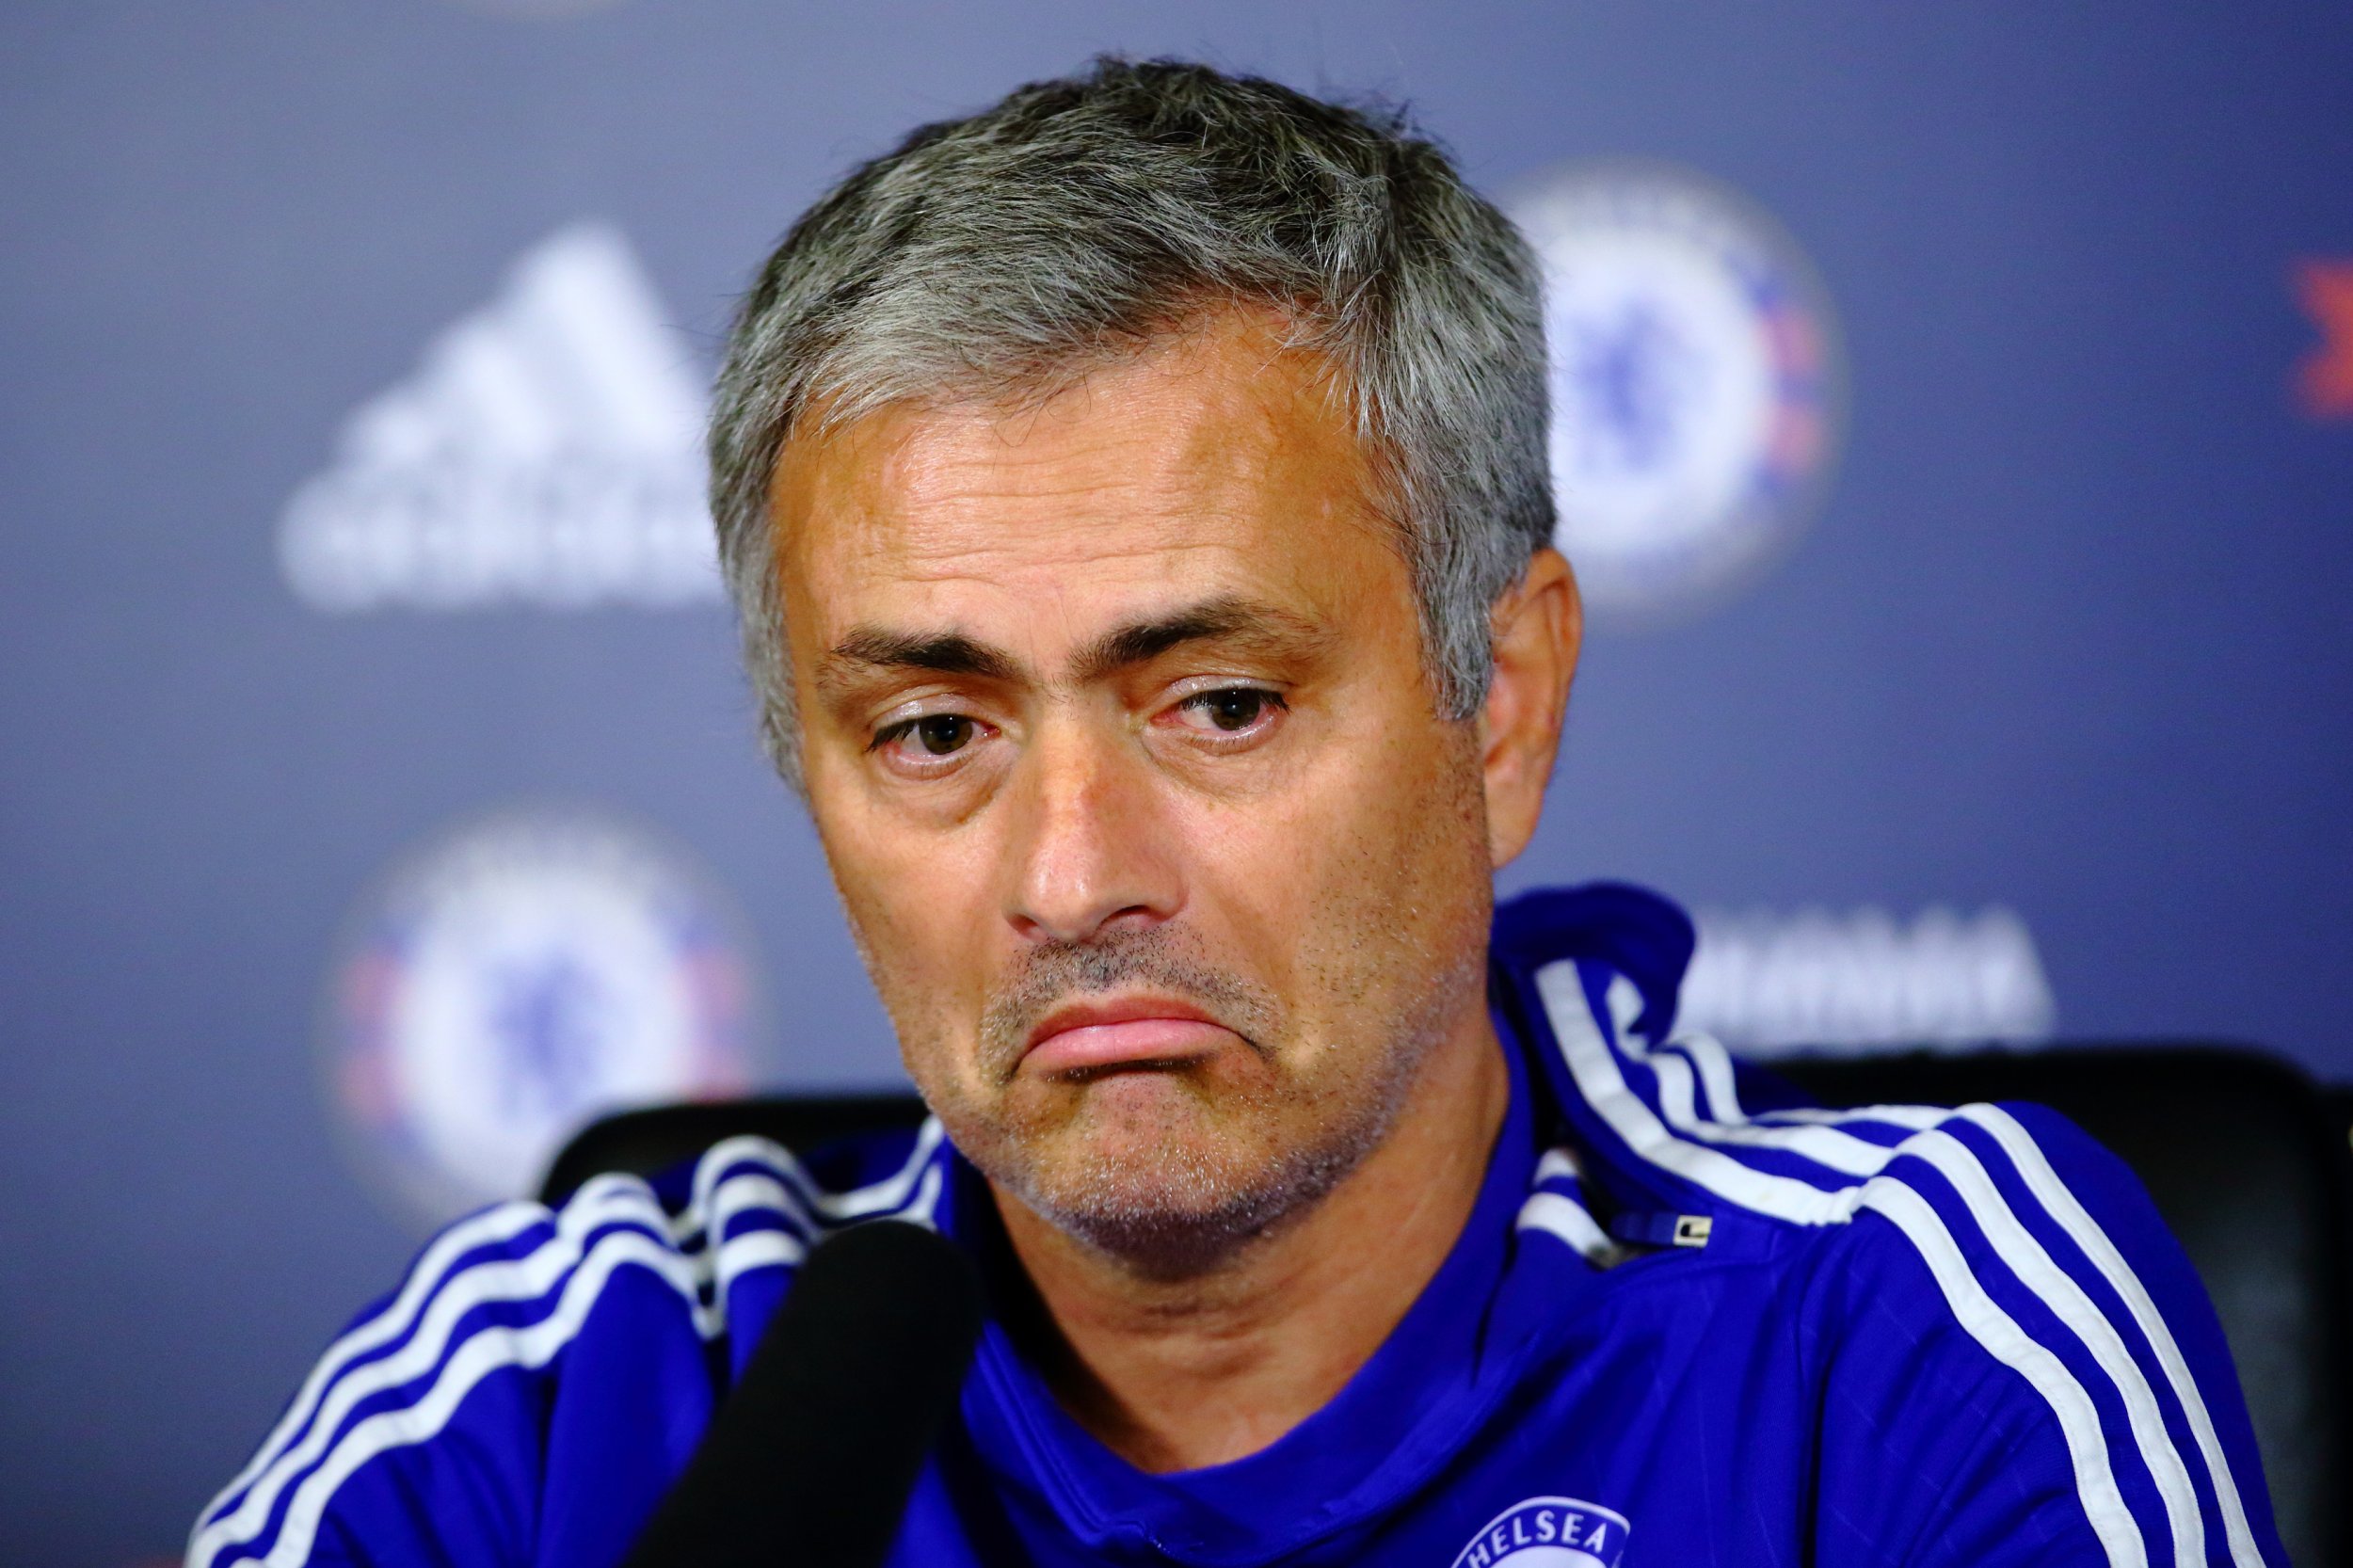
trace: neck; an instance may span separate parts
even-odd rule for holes
[[[1266,1448],[1330,1400],[1389,1335],[1442,1264],[1473,1209],[1509,1099],[1509,1074],[1483,1004],[1428,1056],[1388,1136],[1318,1204],[1202,1274],[1172,1281],[1144,1277],[1072,1240],[1000,1192],[996,1201],[1014,1252],[1036,1292],[1041,1314],[1022,1336],[1060,1402],[1093,1434],[1137,1467],[1158,1474],[1229,1462]]]

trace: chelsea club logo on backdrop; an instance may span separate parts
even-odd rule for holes
[[[362,909],[334,975],[327,1038],[331,1093],[366,1158],[419,1220],[435,1224],[487,1202],[530,1194],[560,1144],[587,1120],[615,1108],[741,1092],[746,1085],[750,977],[723,901],[676,854],[595,813],[568,809],[509,812],[470,824],[434,843],[396,871]]]
[[[1539,1496],[1527,1499],[1504,1512],[1481,1529],[1455,1559],[1452,1568],[1618,1568],[1630,1527],[1623,1515],[1598,1505],[1564,1496]]]
[[[1551,456],[1560,522],[1557,541],[1577,570],[1588,604],[1601,621],[1643,622],[1687,615],[1730,597],[1787,548],[1819,499],[1831,464],[1842,409],[1843,383],[1830,308],[1804,256],[1767,214],[1710,180],[1665,165],[1616,162],[1568,166],[1530,187],[1510,205],[1543,261],[1552,397]]]

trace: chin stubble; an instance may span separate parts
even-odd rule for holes
[[[1121,1151],[1103,1149],[1098,1139],[1076,1163],[1051,1161],[1016,1128],[982,1125],[958,1137],[958,1145],[995,1184],[1058,1229],[1133,1273],[1163,1280],[1211,1272],[1315,1207],[1386,1140],[1447,1022],[1465,965],[1477,984],[1477,947],[1446,963],[1431,952],[1357,931],[1347,953],[1320,976],[1329,993],[1361,1003],[1369,966],[1413,964],[1426,982],[1405,1009],[1390,1016],[1374,1048],[1337,1049],[1329,1076],[1314,1086],[1208,1088],[1178,1074],[1178,1100],[1120,1128]],[[1034,1021],[1071,996],[1142,984],[1192,1000],[1237,1032],[1280,1073],[1288,1064],[1279,1007],[1271,996],[1202,962],[1187,932],[1162,927],[1084,947],[1040,950],[984,1019],[984,1064],[1008,1082]]]
[[[1387,1139],[1460,1006],[1483,995],[1485,921],[1490,909],[1484,820],[1474,766],[1449,767],[1450,790],[1399,837],[1368,841],[1356,885],[1367,892],[1320,923],[1340,937],[1303,961],[1300,993],[1318,997],[1337,1029],[1361,1022],[1378,1038],[1320,1041],[1325,1066],[1313,1082],[1299,1082],[1291,1012],[1274,993],[1210,962],[1191,928],[1171,924],[1034,948],[983,1009],[972,1078],[917,1072],[918,1081],[958,1148],[996,1187],[1084,1246],[1137,1275],[1181,1279],[1212,1271],[1315,1207]],[[1076,1117],[1107,1113],[1083,1104],[1050,1124],[1019,1126],[1005,1109],[1031,1031],[1064,1000],[1126,987],[1188,999],[1239,1036],[1272,1071],[1272,1086],[1212,1085],[1175,1066],[1176,1097],[1124,1129],[1118,1152],[1080,1134],[1087,1153],[1055,1160],[1049,1144]],[[883,964],[848,899],[854,938],[897,1026],[910,1070],[952,1061],[952,1034],[920,1000],[922,986]],[[1448,895],[1450,871],[1479,894],[1459,904]],[[1406,890],[1417,886],[1444,911],[1417,904]]]

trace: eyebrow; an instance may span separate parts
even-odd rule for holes
[[[1153,618],[1114,628],[1085,647],[1072,662],[1072,677],[1078,683],[1091,682],[1148,663],[1179,647],[1202,641],[1226,641],[1273,655],[1311,656],[1329,640],[1326,630],[1292,612],[1233,595],[1224,594]],[[840,682],[841,665],[922,671],[1014,682],[1024,678],[1025,670],[1015,657],[960,632],[907,632],[868,626],[852,629],[831,650],[818,677],[821,685]]]
[[[1010,656],[961,632],[908,633],[870,627],[855,628],[829,651],[827,665],[845,664],[881,669],[908,669],[1003,680],[1017,680],[1020,668]]]
[[[1293,613],[1230,595],[1215,597],[1160,617],[1114,629],[1089,645],[1074,662],[1074,675],[1081,682],[1097,680],[1121,670],[1142,665],[1175,648],[1191,643],[1215,640],[1239,643],[1265,652],[1310,652],[1326,639],[1323,630]]]

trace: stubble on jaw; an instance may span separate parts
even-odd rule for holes
[[[917,976],[891,963],[853,899],[843,898],[853,935],[900,1036],[904,1061],[955,1145],[1000,1192],[1128,1273],[1170,1282],[1211,1273],[1312,1209],[1385,1142],[1465,1000],[1484,996],[1485,921],[1491,902],[1483,803],[1468,731],[1452,732],[1432,780],[1436,795],[1385,841],[1374,836],[1341,852],[1353,898],[1312,911],[1317,930],[1303,948],[1292,988],[1318,1000],[1327,1039],[1305,1039],[1293,1009],[1271,989],[1214,961],[1195,929],[1177,922],[1031,949],[983,1006],[970,1068],[959,1072],[957,1032]],[[1107,1109],[1080,1078],[1042,1085],[1018,1080],[1020,1054],[1035,1023],[1066,1000],[1126,989],[1146,989],[1188,1000],[1240,1036],[1254,1059],[1243,1075],[1198,1065],[1161,1069],[1164,1092]],[[1477,895],[1465,902],[1448,879],[1467,873]]]

